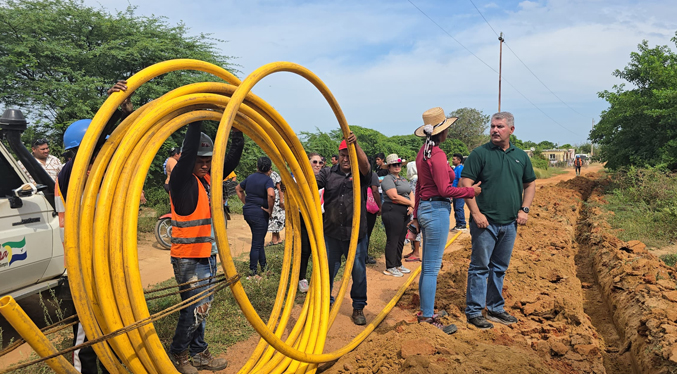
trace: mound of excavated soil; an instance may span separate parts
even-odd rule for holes
[[[438,279],[436,309],[450,313],[443,322],[456,324],[460,330],[450,337],[430,326],[417,324],[414,314],[419,310],[418,284],[413,284],[397,306],[410,312],[411,318],[393,327],[382,326],[362,345],[336,362],[327,372],[334,373],[472,373],[485,372],[508,373],[606,373],[661,372],[669,373],[677,369],[670,360],[676,360],[677,312],[674,271],[662,265],[644,251],[640,254],[627,249],[625,244],[607,234],[601,224],[595,224],[594,235],[582,235],[591,230],[579,221],[587,218],[590,213],[585,201],[593,192],[597,182],[580,177],[557,185],[538,188],[527,227],[520,227],[503,289],[507,311],[518,318],[519,322],[510,326],[497,325],[493,330],[481,331],[466,323],[464,314],[467,271],[471,251],[470,240],[466,238],[460,242],[462,249],[445,255]],[[597,284],[597,273],[601,273],[601,284]],[[606,306],[611,304],[613,313]]]
[[[623,338],[625,350],[630,350],[640,371],[644,373],[677,373],[677,270],[667,266],[655,256],[647,251],[645,245],[638,241],[623,242],[611,235],[609,226],[603,217],[603,212],[597,205],[605,203],[599,190],[595,190],[589,200],[591,204],[586,213],[587,218],[580,227],[585,234],[580,236],[580,241],[586,244],[591,249],[593,266],[602,292],[611,308],[613,317]]]

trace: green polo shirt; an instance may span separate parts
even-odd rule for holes
[[[461,177],[481,182],[482,193],[475,198],[481,213],[485,215],[490,222],[498,224],[507,224],[513,222],[516,218],[522,203],[523,189],[524,184],[534,181],[536,177],[529,157],[525,152],[511,144],[508,149],[504,151],[493,143],[489,142],[473,150],[465,162]]]

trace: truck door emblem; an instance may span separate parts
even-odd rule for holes
[[[15,242],[9,242],[3,243],[0,249],[0,268],[5,267],[9,267],[13,263],[17,261],[21,261],[27,258],[26,244],[25,237],[21,241]]]

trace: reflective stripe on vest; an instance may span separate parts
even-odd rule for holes
[[[172,199],[170,197],[172,220],[171,256],[181,258],[206,258],[211,256],[213,238],[211,234],[211,213],[208,194],[201,181],[194,175],[196,181],[198,186],[198,201],[195,210],[190,214],[186,216],[182,216],[176,213]],[[206,174],[205,179],[210,185],[210,176]]]
[[[60,235],[62,244],[64,243],[65,239],[65,232],[64,228],[65,224],[65,201],[63,200],[58,181],[57,178],[55,185],[55,209],[58,214],[60,231]]]

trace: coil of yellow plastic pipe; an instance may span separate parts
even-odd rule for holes
[[[327,333],[337,314],[348,286],[357,242],[359,218],[359,178],[353,178],[354,212],[350,248],[342,283],[332,310],[329,305],[329,278],[318,191],[313,172],[301,143],[286,121],[267,103],[251,93],[252,88],[265,76],[278,72],[292,72],[306,79],[320,91],[332,109],[345,136],[349,134],[348,124],[336,100],[321,80],[302,66],[286,62],[268,64],[256,70],[242,82],[226,70],[205,62],[193,60],[171,60],[148,67],[127,80],[128,91],[112,94],[94,117],[78,151],[70,181],[66,208],[65,249],[70,285],[77,311],[88,337],[93,339],[150,316],[143,292],[138,265],[137,230],[139,199],[148,170],[161,145],[173,133],[189,123],[202,120],[219,121],[212,162],[212,180],[223,180],[223,168],[228,136],[232,127],[239,129],[256,142],[276,165],[287,190],[287,230],[295,240],[286,240],[281,280],[275,304],[266,324],[256,312],[239,282],[232,285],[231,289],[245,316],[262,338],[251,357],[239,372],[247,373],[315,372],[318,363],[335,360],[361,343],[385,317],[421,270],[416,270],[383,311],[348,345],[332,353],[323,353]],[[176,372],[151,324],[95,345],[94,350],[110,372],[158,373]],[[178,88],[139,108],[120,124],[94,159],[94,147],[111,115],[122,102],[143,84],[157,76],[176,70],[196,70],[212,74],[228,83],[197,83]],[[313,265],[311,284],[299,317],[286,338],[282,339],[293,309],[300,261],[299,213],[305,219],[311,244]],[[227,277],[237,275],[226,235],[222,188],[214,188],[212,192],[211,208],[216,240],[223,269]],[[358,171],[355,147],[351,145],[349,149],[352,171]],[[86,172],[92,160],[91,173]]]

